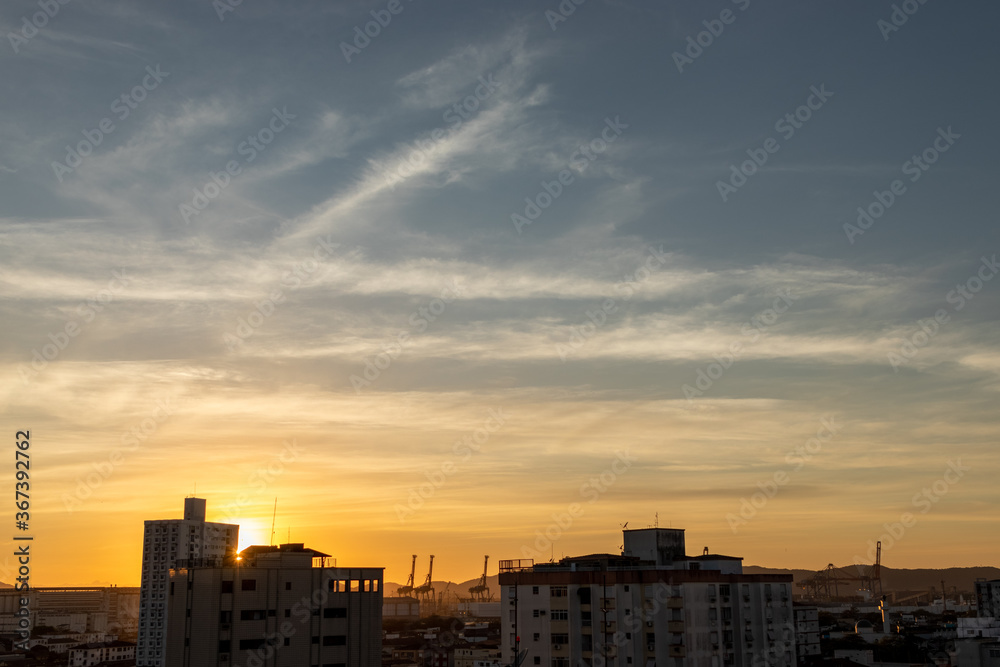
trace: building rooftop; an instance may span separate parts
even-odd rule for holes
[[[253,558],[261,554],[270,553],[308,553],[315,558],[324,558],[332,556],[313,549],[305,547],[304,543],[289,543],[278,545],[251,545],[239,552],[239,556],[245,560]]]

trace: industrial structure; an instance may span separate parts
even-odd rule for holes
[[[12,588],[0,589],[0,633],[11,634],[16,633],[19,619],[15,614],[21,609],[20,598],[27,597],[30,627],[46,626],[72,633],[103,633],[113,638],[134,640],[138,629],[139,603],[140,589],[136,587],[32,587],[26,592]]]
[[[489,556],[486,554],[484,562],[483,573],[476,585],[469,588],[470,599],[461,601],[465,602],[492,602],[492,594],[487,584],[487,577]]]
[[[415,553],[412,557],[411,570],[406,585],[399,587],[396,594],[401,597],[405,597],[411,595],[414,589],[416,561],[418,556]]]
[[[429,571],[425,580],[421,586],[412,589],[412,593],[423,602],[433,606],[436,600],[435,595],[435,590],[432,584],[432,579],[434,555],[430,555]]]
[[[841,585],[851,586],[847,589],[852,593],[859,589],[873,599],[880,599],[883,595],[881,575],[881,540],[876,545],[876,554],[875,563],[870,565],[862,564],[856,565],[853,573],[850,567],[838,568],[831,563],[825,568],[816,572],[813,576],[800,582],[800,586],[807,590],[807,595],[813,599],[835,600],[840,597]]]

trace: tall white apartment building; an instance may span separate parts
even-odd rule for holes
[[[502,646],[505,665],[520,656],[524,667],[752,667],[759,664],[771,667],[795,667],[796,651],[790,575],[743,575],[741,558],[709,554],[685,556],[684,530],[652,528],[624,531],[624,554],[599,554],[566,558],[556,563],[535,564],[530,561],[501,561],[499,582],[502,590]]]
[[[228,555],[234,558],[238,545],[238,525],[206,522],[206,499],[185,498],[183,519],[155,520],[145,521],[140,596],[138,639],[136,654],[136,667],[166,667],[167,609],[170,569],[197,563],[221,562]]]

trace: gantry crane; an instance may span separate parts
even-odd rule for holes
[[[488,562],[489,556],[485,555],[483,574],[476,585],[468,589],[472,597],[472,600],[478,602],[488,602],[492,600],[492,595],[487,584],[487,580]]]
[[[397,589],[397,596],[403,596],[410,595],[414,589],[414,580],[417,555],[412,555],[411,572],[405,586],[402,586]]]
[[[435,591],[432,585],[432,578],[434,555],[430,555],[430,561],[428,574],[424,584],[413,589],[413,592],[420,598],[430,602],[433,604],[435,600]]]

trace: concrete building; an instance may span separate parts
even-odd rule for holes
[[[497,666],[503,664],[502,650],[496,646],[488,647],[456,647],[454,650],[453,663],[453,667],[483,667],[484,665]]]
[[[105,633],[116,637],[135,638],[138,625],[138,614],[140,589],[136,587],[113,587],[46,587],[32,588],[25,592],[12,589],[0,589],[0,633],[14,633],[17,628],[17,617],[13,616],[20,609],[19,598],[27,596],[31,627],[49,626],[72,633]]]
[[[957,667],[1000,667],[1000,642],[971,639],[958,639],[956,643],[955,659],[953,663]]]
[[[171,570],[167,596],[168,617],[167,622],[166,663],[170,667],[192,667],[247,664],[364,667],[381,667],[381,641],[383,568],[353,568],[327,567],[328,556],[297,543],[277,546],[253,546],[241,551],[239,556],[219,564],[198,562]]]
[[[615,665],[619,667],[743,667],[762,660],[772,667],[793,667],[796,662],[791,575],[743,575],[741,558],[706,553],[695,557],[685,555],[684,530],[652,528],[624,531],[623,555],[603,554],[566,558],[556,563],[536,564],[524,560],[500,562],[503,664],[508,664],[523,652],[525,666],[564,667]]]
[[[957,621],[956,634],[957,638],[984,638],[996,640],[1000,640],[1000,620],[992,617],[958,617]]]
[[[796,605],[793,609],[794,613],[796,648],[796,654],[799,665],[807,664],[817,659],[821,654],[820,642],[819,611],[817,607],[800,606]]]
[[[416,621],[420,619],[420,603],[417,598],[409,597],[394,597],[392,598],[384,598],[383,603],[383,618],[387,620],[395,620]]]
[[[984,579],[980,579],[975,582],[975,592],[977,604],[977,616],[982,617],[988,617],[1000,619],[1000,580],[996,580],[988,581]]]
[[[137,667],[166,667],[167,604],[170,570],[180,564],[221,562],[224,557],[235,554],[238,543],[238,525],[206,522],[206,500],[197,498],[185,498],[183,519],[145,521],[140,592],[138,640],[136,663]]]
[[[68,667],[92,667],[108,663],[121,662],[134,660],[136,647],[134,643],[119,641],[79,645],[69,650]]]

